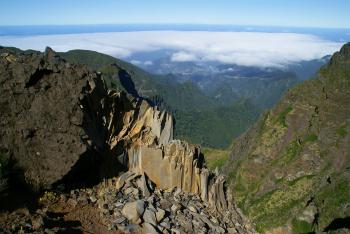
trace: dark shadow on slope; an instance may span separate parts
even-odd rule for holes
[[[347,218],[337,218],[332,221],[324,230],[324,231],[329,232],[327,231],[332,231],[340,229],[350,229],[350,217],[345,217]]]
[[[112,66],[114,66],[118,68],[118,76],[120,84],[122,85],[126,92],[136,98],[147,101],[148,104],[153,107],[157,106],[160,108],[162,107],[155,101],[151,98],[140,96],[140,94],[138,92],[134,82],[130,74],[125,70],[120,67],[116,64],[112,64]]]
[[[30,211],[36,210],[37,206],[37,202],[39,194],[32,190],[29,186],[25,184],[24,173],[23,169],[16,168],[14,167],[15,163],[14,161],[11,161],[10,170],[8,177],[7,187],[0,193],[0,211],[7,211],[11,212],[17,209],[26,207]]]
[[[80,221],[76,221],[72,220],[73,221],[68,221],[64,220],[64,215],[67,213],[59,213],[49,212],[47,213],[47,217],[44,221],[45,225],[45,227],[49,228],[53,228],[58,227],[62,230],[57,231],[57,233],[65,233],[80,234],[84,232],[81,230],[81,226],[82,226]]]
[[[118,161],[118,158],[114,152],[99,153],[93,150],[85,152],[72,168],[60,181],[56,182],[53,186],[55,187],[63,184],[66,191],[74,189],[87,188],[92,187],[96,185],[105,179],[113,178],[128,169]]]
[[[41,79],[46,75],[48,75],[52,73],[52,70],[44,69],[38,69],[34,72],[35,73],[31,75],[28,81],[27,83],[26,81],[25,87],[28,88],[32,86],[36,86]]]
[[[135,87],[135,85],[129,73],[128,73],[124,70],[120,70],[118,73],[119,79],[121,84],[128,93],[135,97],[140,97]]]

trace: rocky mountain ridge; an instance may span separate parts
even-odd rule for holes
[[[0,53],[0,79],[1,87],[0,146],[1,152],[10,158],[11,169],[9,187],[26,186],[37,192],[46,191],[39,199],[40,206],[35,215],[26,214],[24,217],[15,213],[0,219],[3,232],[19,232],[24,229],[29,232],[70,231],[69,227],[51,224],[56,220],[51,213],[68,206],[74,209],[80,204],[91,208],[98,207],[101,211],[101,223],[108,226],[109,231],[133,232],[142,230],[147,233],[190,233],[197,229],[203,232],[224,233],[229,231],[233,233],[252,233],[254,229],[238,210],[228,197],[224,184],[224,177],[207,169],[199,147],[180,140],[173,140],[173,118],[169,113],[159,110],[140,97],[135,97],[108,89],[100,73],[90,71],[87,67],[68,63],[48,47],[44,53],[32,51],[24,52],[1,48]],[[164,213],[157,222],[153,219],[159,212]],[[161,200],[168,203],[170,207],[160,204]],[[167,223],[160,225],[163,218],[167,219]],[[92,228],[88,225],[80,228]],[[6,195],[11,199],[12,193]],[[79,224],[75,229],[79,230]]]

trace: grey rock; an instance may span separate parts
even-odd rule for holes
[[[144,198],[145,197],[149,197],[151,194],[150,190],[149,190],[147,181],[147,177],[144,173],[141,178],[142,185],[141,189],[143,193]]]
[[[166,213],[165,210],[158,208],[156,212],[156,219],[158,223],[162,221],[164,218]]]
[[[176,188],[176,189],[174,193],[174,197],[176,197],[180,195],[182,191],[180,188]]]
[[[162,222],[161,221],[160,226],[164,227],[168,229],[170,229],[171,226],[170,226],[169,222]]]
[[[198,212],[196,208],[197,207],[195,207],[192,205],[191,205],[187,207],[191,212],[197,213]]]
[[[149,223],[145,223],[144,222],[143,227],[145,234],[157,234],[161,232],[158,232],[155,226]]]
[[[89,196],[91,197],[89,198],[92,203],[95,203],[97,200],[96,196],[92,195],[93,196]]]
[[[175,213],[183,207],[179,204],[177,202],[175,205],[174,203],[171,207],[171,211],[174,213]]]
[[[126,203],[122,210],[122,212],[123,216],[133,223],[137,223],[144,211],[144,201],[140,200],[136,200],[138,201]]]
[[[134,224],[130,224],[125,226],[123,225],[117,225],[118,230],[120,230],[124,233],[132,233],[136,232],[139,228],[139,226]]]
[[[165,199],[161,199],[160,202],[160,207],[166,210],[170,210],[172,206],[172,204],[169,200]]]
[[[119,224],[120,224],[126,221],[126,218],[124,217],[119,217],[115,219],[114,222],[114,223]]]
[[[143,220],[147,223],[149,223],[155,226],[157,226],[157,221],[156,216],[154,212],[148,209],[146,209],[143,215]]]
[[[120,209],[125,205],[123,203],[119,202],[118,202],[114,204],[114,207],[118,209]]]
[[[118,179],[116,183],[116,186],[117,190],[121,189],[124,185],[126,180],[130,177],[136,174],[133,172],[128,171],[124,173],[118,178]]]

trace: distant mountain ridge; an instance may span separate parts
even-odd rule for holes
[[[256,106],[262,110],[272,107],[286,90],[301,81],[309,79],[315,76],[318,69],[328,61],[330,56],[326,56],[322,58],[305,61],[301,61],[287,64],[283,67],[265,67],[245,66],[233,64],[225,64],[217,62],[201,61],[173,61],[172,55],[175,51],[162,50],[155,52],[144,53],[133,55],[129,60],[149,72],[156,74],[165,75],[172,74],[174,78],[180,82],[192,81],[207,95],[224,105],[241,98],[248,99]]]

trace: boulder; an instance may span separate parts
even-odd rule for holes
[[[138,201],[126,203],[122,210],[122,214],[131,222],[134,223],[138,223],[138,221],[144,212],[144,205],[145,207],[144,201],[140,200],[136,200]]]

